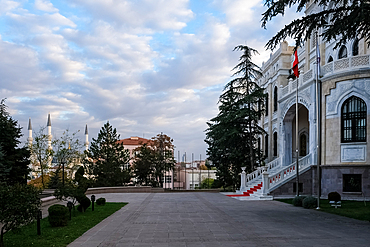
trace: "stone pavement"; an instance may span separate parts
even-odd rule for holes
[[[313,210],[309,210],[276,201],[240,201],[230,198],[219,193],[128,193],[124,194],[98,194],[97,198],[104,197],[110,202],[129,202],[129,204],[88,231],[69,245],[70,247],[83,246],[93,247],[98,246],[158,246],[162,247],[183,246],[195,246],[199,247],[206,246],[224,246],[228,247],[239,246],[339,246],[370,246],[370,223],[330,214]]]

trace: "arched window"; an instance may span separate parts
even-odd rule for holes
[[[278,107],[278,89],[276,85],[274,88],[274,112],[277,111]]]
[[[265,110],[266,108],[265,112],[265,116],[268,116],[269,106],[269,96],[267,92],[265,100]]]
[[[307,154],[307,137],[305,133],[304,133],[300,135],[300,154],[298,155],[302,156],[306,156]]]
[[[346,58],[347,56],[347,50],[346,46],[343,45],[340,49],[339,52],[338,59]]]
[[[356,38],[353,43],[352,48],[352,56],[357,56],[359,53],[359,40]]]
[[[327,63],[333,62],[333,58],[334,57],[330,56]]]
[[[268,136],[266,133],[265,138],[265,157],[268,157]]]
[[[366,126],[367,108],[365,103],[362,99],[355,96],[352,96],[344,102],[341,111],[341,122],[342,126],[341,131],[341,142],[366,142]]]
[[[273,145],[274,143],[273,150],[273,156],[277,156],[277,132],[274,132],[273,137]]]

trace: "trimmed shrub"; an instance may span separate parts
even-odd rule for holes
[[[67,207],[63,205],[56,204],[51,206],[48,209],[49,216],[48,218],[49,222],[52,227],[66,226],[68,223],[69,215],[69,211]]]
[[[78,205],[77,210],[81,212],[85,212],[87,208],[91,205],[91,202],[89,198],[85,196],[81,198],[80,199],[79,201],[80,205]]]
[[[96,204],[99,205],[100,205],[104,206],[106,202],[106,199],[104,198],[100,198],[96,200]]]
[[[341,195],[337,192],[330,192],[328,195],[328,199],[329,201],[333,201],[336,202],[341,201]]]
[[[307,197],[305,196],[296,196],[295,199],[294,197],[292,202],[294,206],[298,206],[302,207],[302,201]]]
[[[309,196],[305,198],[304,198],[302,202],[302,206],[307,209],[316,208],[317,206],[317,199],[315,197]]]

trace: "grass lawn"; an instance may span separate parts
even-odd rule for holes
[[[366,207],[363,201],[341,201],[342,206],[340,208],[336,208],[330,205],[328,200],[321,199],[320,202],[320,211],[335,214],[352,218],[361,220],[370,221],[370,203],[368,200],[366,203]],[[292,204],[292,199],[277,199],[277,201],[279,201],[287,203]]]
[[[4,243],[6,247],[11,246],[26,246],[49,247],[53,247],[66,246],[72,242],[88,230],[127,204],[128,203],[107,203],[103,206],[97,206],[95,203],[94,212],[90,206],[84,214],[76,210],[72,210],[72,220],[68,222],[68,225],[64,227],[51,227],[48,221],[48,217],[41,220],[41,235],[37,236],[37,231],[36,222],[23,227],[19,230],[6,233],[4,236]]]

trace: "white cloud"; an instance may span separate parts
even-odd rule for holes
[[[15,9],[21,5],[19,2],[8,0],[0,0],[0,7],[1,5],[0,11],[0,15],[4,14],[8,12],[10,12],[10,11]]]
[[[163,30],[178,30],[186,26],[186,22],[192,18],[193,18],[193,13],[187,6],[189,2],[188,0],[158,0],[154,1],[150,0],[127,0],[123,1],[103,0],[97,0],[93,1],[87,0],[75,0],[72,2],[78,4],[85,8],[92,15],[94,19],[98,19],[113,23],[118,26],[125,26],[134,29],[139,28],[141,31],[145,29],[162,31]]]
[[[0,29],[0,52],[2,59],[0,66],[0,98],[7,97],[9,107],[23,127],[27,127],[28,120],[31,116],[34,126],[45,126],[48,112],[52,113],[53,135],[59,136],[62,130],[68,128],[72,131],[83,128],[87,122],[89,128],[90,138],[95,137],[103,124],[109,120],[123,138],[136,135],[149,138],[163,131],[174,139],[176,147],[183,152],[205,154],[204,131],[207,127],[206,122],[217,114],[217,101],[225,83],[230,80],[231,70],[238,61],[240,53],[231,51],[236,45],[245,44],[257,49],[263,54],[255,59],[260,63],[269,56],[269,51],[265,52],[263,47],[267,40],[286,21],[282,19],[268,24],[268,30],[261,30],[259,21],[262,13],[261,1],[215,0],[211,8],[199,13],[199,8],[190,9],[194,4],[187,0],[136,0],[125,1],[103,0],[68,0],[60,2],[52,0],[36,0],[34,5],[1,0],[2,6],[0,14],[5,13],[3,21],[7,25],[5,29]],[[207,8],[208,1],[201,5]],[[220,12],[215,14],[214,7]]]
[[[41,10],[47,12],[57,12],[58,10],[59,9],[55,8],[51,2],[47,0],[35,0],[35,8],[39,10]]]

